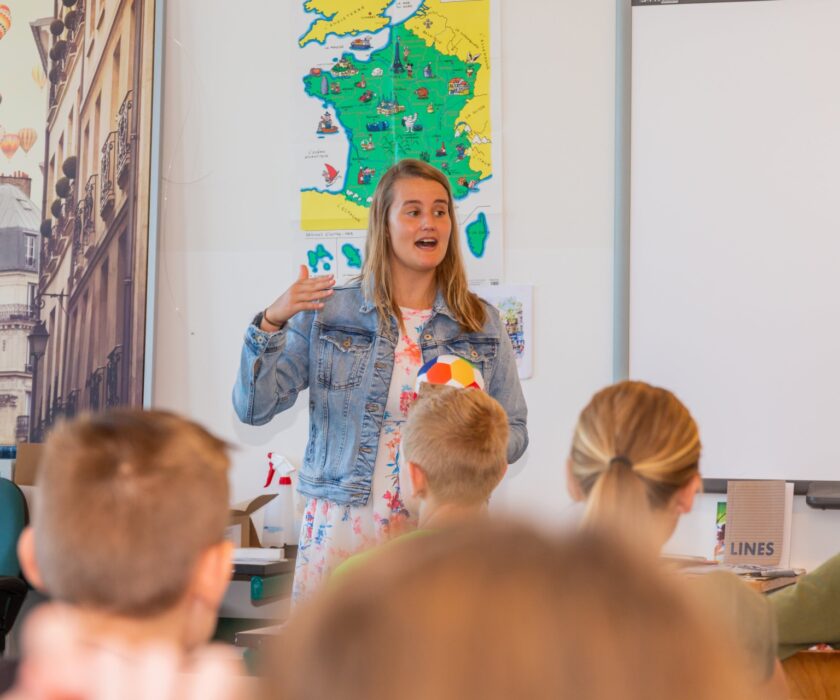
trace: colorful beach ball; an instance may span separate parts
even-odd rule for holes
[[[440,384],[460,388],[477,388],[483,390],[485,387],[483,378],[478,368],[468,360],[454,355],[441,355],[424,364],[418,372],[415,390],[417,393],[422,383]]]

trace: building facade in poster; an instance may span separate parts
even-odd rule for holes
[[[148,232],[152,73],[154,6],[153,0],[77,0],[73,3],[55,1],[54,16],[32,26],[49,84],[46,119],[41,265],[36,298],[40,335],[48,335],[42,352],[34,345],[32,361],[35,378],[30,437],[37,442],[56,420],[84,409],[97,410],[120,405],[142,404]]]
[[[41,213],[39,208],[31,199],[31,179],[21,171],[8,176],[0,176],[0,444],[10,444],[28,438],[32,378],[28,339],[35,325],[36,315],[33,305],[38,279]]]

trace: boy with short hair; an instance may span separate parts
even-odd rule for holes
[[[502,406],[488,394],[478,389],[463,389],[423,383],[417,401],[411,409],[403,429],[400,449],[402,466],[400,475],[401,495],[411,511],[418,513],[418,527],[435,528],[452,520],[458,520],[484,511],[489,497],[504,476],[507,466],[508,418]]]
[[[402,429],[400,451],[400,496],[409,510],[418,515],[418,529],[395,539],[383,547],[467,521],[486,512],[488,498],[501,481],[507,469],[508,418],[501,405],[486,392],[472,388],[465,389],[424,383]],[[375,548],[350,557],[335,569],[333,576],[339,580],[382,549]]]
[[[19,544],[20,561],[29,582],[70,607],[82,640],[107,639],[123,647],[168,646],[180,652],[191,652],[208,641],[215,627],[218,607],[230,581],[232,545],[223,538],[228,519],[229,496],[227,444],[193,422],[164,411],[120,410],[85,416],[55,428],[47,439],[37,478],[38,498],[31,526],[24,531]]]

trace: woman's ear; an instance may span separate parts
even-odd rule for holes
[[[696,494],[702,489],[702,479],[698,472],[690,479],[688,483],[676,491],[673,498],[676,510],[680,515],[689,513],[692,510]]]
[[[585,501],[585,496],[578,480],[573,473],[572,468],[572,463],[571,458],[568,458],[566,462],[567,482],[567,491],[573,501],[578,502]]]

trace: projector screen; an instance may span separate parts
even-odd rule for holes
[[[776,0],[670,3],[633,0],[630,127],[629,376],[672,389],[695,414],[704,446],[701,470],[706,478],[781,478],[800,480],[840,480],[840,30],[839,0]]]

